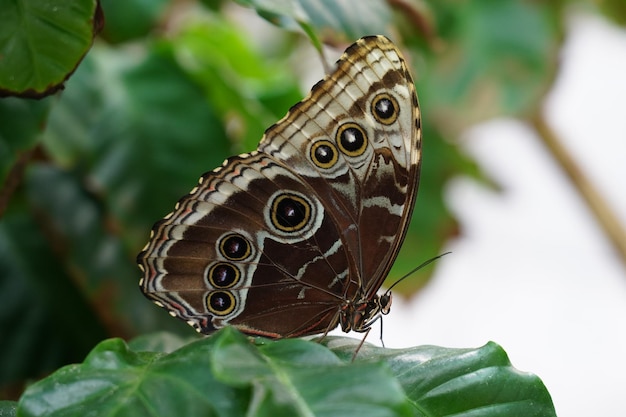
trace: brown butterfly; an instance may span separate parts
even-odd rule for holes
[[[366,332],[380,315],[389,313],[391,294],[376,295],[397,256],[406,233],[417,193],[421,153],[420,113],[415,88],[405,62],[397,48],[383,35],[361,38],[348,48],[338,61],[334,71],[313,87],[309,95],[291,108],[286,116],[266,131],[256,151],[227,159],[223,165],[203,175],[197,187],[179,201],[173,212],[154,226],[150,241],[138,257],[138,263],[144,273],[139,285],[146,296],[205,335],[230,324],[248,334],[278,338],[324,333],[340,324],[343,331]]]

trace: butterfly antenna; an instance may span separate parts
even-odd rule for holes
[[[387,290],[385,293],[386,294],[390,293],[393,288],[394,287],[417,271],[439,259],[446,255],[447,255],[453,252],[448,252],[441,254],[430,259],[424,262],[410,271],[406,274],[393,283]]]

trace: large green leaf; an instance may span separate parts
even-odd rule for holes
[[[515,370],[500,347],[492,343],[478,349],[451,349],[429,346],[398,350],[384,349],[364,346],[354,363],[349,360],[359,341],[345,338],[329,338],[326,342],[330,349],[316,343],[299,339],[272,341],[257,339],[255,345],[233,329],[225,329],[215,335],[184,346],[170,353],[136,351],[117,338],[98,344],[82,364],[66,366],[28,389],[19,402],[19,415],[23,417],[48,416],[86,416],[86,410],[97,410],[98,415],[119,416],[147,415],[156,416],[184,415],[189,417],[214,415],[227,416],[245,415],[266,416],[413,416],[452,415],[459,416],[502,416],[517,415],[546,417],[555,415],[549,394],[537,376]]]
[[[98,2],[94,0],[80,0],[69,2],[62,0],[0,0],[0,56],[2,60],[0,67],[0,95],[20,95],[34,97],[40,97],[56,91],[75,69],[92,44],[93,39],[102,24],[102,17],[98,12]]]

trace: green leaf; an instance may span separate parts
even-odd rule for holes
[[[234,386],[254,387],[253,399],[248,410],[248,415],[313,415],[317,416],[410,415],[401,388],[381,363],[358,363],[347,366],[330,351],[317,344],[298,339],[291,339],[278,342],[263,343],[256,349],[240,334],[228,329],[222,335],[216,343],[213,355],[213,368],[217,379]]]
[[[44,416],[85,417],[87,410],[97,410],[97,415],[120,416],[140,416],[144,415],[159,416],[199,416],[222,415],[243,415],[238,408],[242,402],[237,392],[216,382],[210,371],[210,353],[213,343],[211,339],[203,340],[199,343],[193,343],[168,355],[151,352],[133,352],[121,339],[111,339],[101,343],[88,355],[83,364],[66,366],[47,378],[28,388],[20,401],[19,416]]]
[[[41,97],[56,91],[75,69],[92,44],[93,38],[101,23],[101,17],[97,12],[97,0],[81,0],[69,2],[61,0],[51,1],[45,0],[20,0],[14,1],[2,0],[0,11],[0,56],[2,60],[0,67],[0,95],[20,95],[34,97]]]
[[[17,413],[17,404],[19,403],[12,401],[0,401],[0,417],[15,417]]]
[[[249,339],[229,327],[210,337],[193,342],[167,354],[155,352],[136,352],[119,339],[104,341],[91,352],[82,364],[67,366],[28,388],[19,403],[19,415],[23,417],[46,416],[85,416],[85,410],[98,410],[99,415],[120,416],[147,415],[155,416],[238,415],[273,416],[431,416],[435,415],[486,416],[522,415],[527,416],[555,416],[549,394],[536,376],[515,371],[500,347],[491,343],[480,349],[448,349],[430,346],[397,350],[376,348],[365,345],[353,363],[350,359],[359,341],[345,338],[326,338],[329,349],[317,343],[298,339],[271,341],[258,338],[253,345]]]
[[[124,42],[150,35],[150,33],[163,17],[166,7],[170,2],[167,0],[127,0],[123,1],[109,0],[102,0],[102,7],[104,15],[106,18],[106,24],[103,29],[102,36],[110,42],[115,43]]]
[[[407,396],[413,403],[420,416],[446,415],[463,416],[518,416],[543,417],[556,416],[550,395],[539,378],[535,375],[517,370],[511,364],[504,350],[492,341],[479,349],[454,349],[435,346],[425,346],[403,349],[387,349],[366,345],[358,353],[357,360],[382,360],[387,364],[402,386]],[[326,343],[329,348],[345,357],[351,356],[359,341],[354,339],[330,338]]]
[[[211,15],[198,19],[192,19],[186,22],[185,27],[173,40],[174,53],[180,66],[194,81],[198,83],[226,126],[230,126],[228,133],[238,152],[250,151],[256,148],[265,130],[285,114],[286,110],[303,97],[295,77],[284,64],[287,56],[276,58],[262,56],[260,52],[252,48],[249,40],[242,36],[240,29]]]

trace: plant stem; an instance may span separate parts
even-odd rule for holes
[[[618,219],[605,200],[585,175],[566,148],[556,133],[547,123],[540,111],[530,118],[530,122],[534,127],[549,151],[568,177],[593,214],[606,235],[616,250],[622,261],[626,266],[626,232]]]

